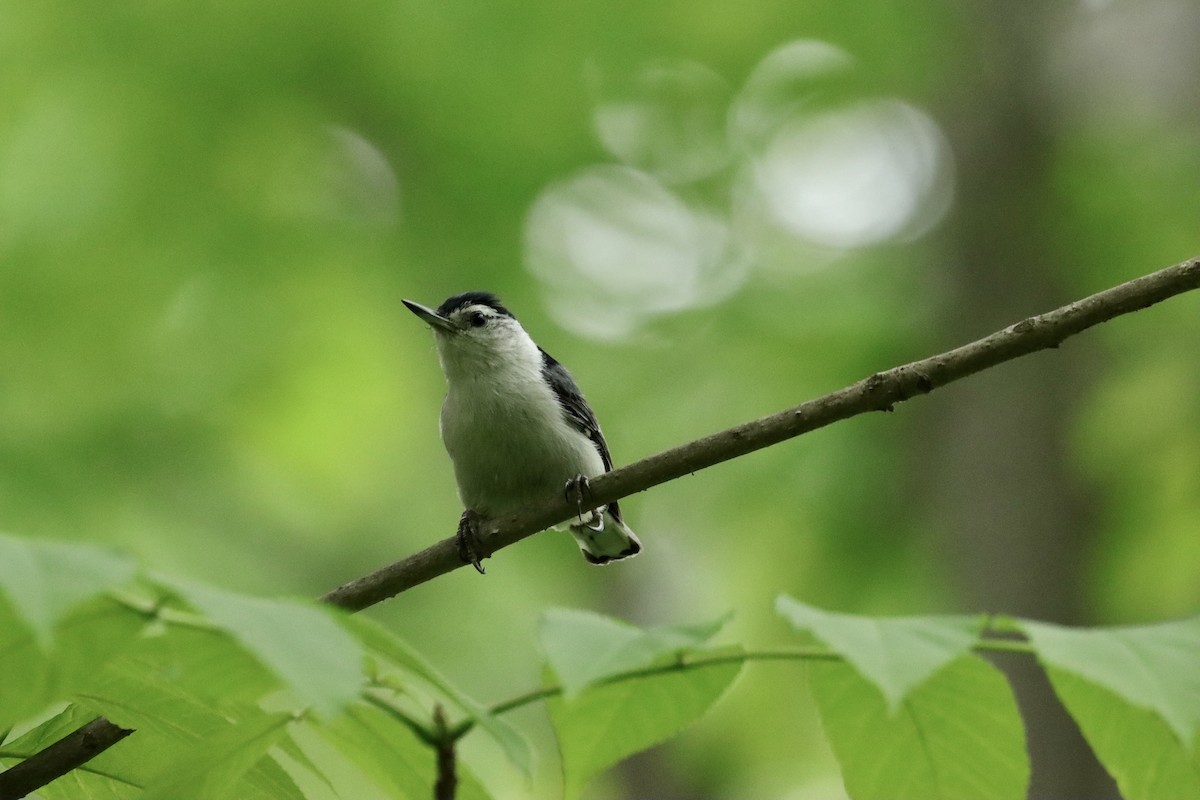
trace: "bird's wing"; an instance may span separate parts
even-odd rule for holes
[[[591,440],[601,456],[606,470],[612,470],[611,456],[595,416],[579,388],[568,371],[557,361],[542,349],[543,364],[542,368],[543,374],[554,391],[558,402],[568,423],[581,432]]]
[[[595,415],[568,370],[544,350],[539,347],[543,360],[542,371],[555,394],[566,421],[590,439],[601,456],[606,471],[611,471],[613,467],[611,455]],[[622,519],[616,502],[608,505],[609,512],[617,519]]]

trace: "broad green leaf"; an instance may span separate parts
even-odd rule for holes
[[[117,724],[135,729],[136,734],[103,753],[82,769],[96,768],[98,774],[110,777],[114,783],[141,787],[151,783],[164,764],[187,762],[212,742],[217,741],[239,722],[256,725],[265,713],[255,705],[226,699],[218,704],[191,691],[193,679],[187,676],[187,667],[177,670],[142,649],[135,654],[118,659],[105,668],[89,690],[79,696],[79,702],[92,716],[103,715]],[[247,771],[236,796],[245,800],[260,798],[300,798],[300,794],[288,776],[270,759],[263,759]],[[209,641],[226,642],[225,652],[242,653],[218,632],[188,632],[210,634]],[[263,670],[255,665],[260,683]],[[230,663],[236,671],[238,662],[234,660]]]
[[[34,714],[52,700],[51,681],[52,672],[50,655],[39,646],[33,631],[18,615],[5,596],[0,596],[0,678],[0,729],[5,729]]]
[[[397,800],[425,800],[432,796],[436,775],[436,754],[433,748],[419,739],[407,726],[374,707],[357,703],[336,719],[318,727],[307,725],[300,729],[298,737],[306,750],[314,750],[314,739],[339,753],[390,798]],[[486,800],[489,796],[463,761],[459,752],[456,767],[458,782],[456,800]],[[326,759],[313,752],[313,760],[321,762]]]
[[[69,705],[14,738],[0,743],[0,749],[4,754],[0,760],[9,763],[22,760],[51,744],[95,717],[93,712],[75,705]]]
[[[214,716],[205,737],[190,737],[187,746],[162,747],[163,741],[153,729],[145,728],[37,791],[37,796],[50,800],[111,800],[143,797],[142,788],[152,781],[157,771],[160,783],[170,783],[174,767],[163,767],[176,762],[186,771],[196,758],[216,758],[224,765],[226,757],[222,753],[208,754],[207,748],[230,737],[233,726],[227,721]],[[235,796],[240,800],[302,800],[302,796],[288,776],[270,759],[262,759],[244,775]],[[31,755],[96,717],[94,709],[80,705],[70,707],[26,734],[12,744],[13,751]],[[241,728],[243,733],[264,720],[262,712],[254,710],[244,715],[250,724]],[[169,796],[208,796],[184,793]],[[244,738],[240,733],[234,740],[240,741]]]
[[[77,605],[64,616],[55,627],[54,636],[56,645],[53,653],[58,682],[68,691],[88,682],[105,663],[127,651],[138,641],[146,627],[146,616],[106,596],[97,596]]]
[[[31,630],[13,619],[4,600],[0,599],[0,700],[0,727],[5,727],[39,712],[50,704],[67,700],[72,693],[87,684],[106,661],[131,644],[144,626],[144,618],[105,596],[94,596],[75,605],[53,626],[53,645],[48,652],[39,647]]]
[[[424,800],[433,794],[435,751],[418,738],[410,729],[378,709],[357,703],[335,719],[320,727],[320,733],[379,786],[398,799]]]
[[[335,619],[333,610],[305,601],[291,601],[247,596],[195,583],[175,580],[170,582],[160,581],[166,588],[177,592],[190,604],[224,629],[244,648],[282,680],[298,699],[322,715],[331,716],[356,697],[363,684],[361,671],[363,652],[356,639]]]
[[[118,768],[114,769],[108,755],[111,750],[37,790],[37,797],[47,800],[132,800],[140,791],[140,787]],[[4,758],[4,763],[11,765],[42,750],[97,717],[92,710],[72,705],[25,733],[17,739],[3,746],[3,752],[20,758]]]
[[[240,786],[243,776],[263,758],[266,753],[285,732],[287,724],[293,719],[289,713],[264,714],[223,730],[205,741],[191,752],[169,764],[153,779],[142,796],[143,800],[218,800],[225,797],[240,798],[246,795]]]
[[[695,648],[710,639],[729,620],[729,614],[711,623],[687,626],[670,626],[642,629],[616,619],[591,612],[569,609],[551,609],[544,614],[539,626],[539,640],[549,664],[560,681],[567,697],[573,696],[589,685],[610,676],[642,668],[658,660],[665,655]]]
[[[1034,646],[1043,665],[1072,673],[1112,692],[1133,706],[1152,711],[1163,719],[1186,749],[1190,750],[1200,721],[1200,617],[1185,620],[1135,627],[1074,629],[1056,625],[1022,620],[1019,624]]]
[[[573,697],[556,697],[548,700],[548,709],[559,742],[564,774],[564,794],[569,798],[577,797],[585,785],[596,775],[624,758],[667,740],[701,717],[723,694],[740,672],[743,663],[731,652],[733,659],[684,669],[672,661],[661,664],[662,669],[639,677],[592,685]]]
[[[1025,799],[1030,771],[1022,723],[1010,688],[999,670],[974,655],[960,657],[908,692],[895,711],[890,710],[875,684],[845,662],[814,662],[809,665],[810,683],[828,739],[841,766],[847,793],[856,800],[1021,800]]]
[[[115,774],[94,759],[86,765],[71,771],[47,785],[38,789],[36,794],[30,796],[43,800],[133,800],[142,796],[142,787],[123,781],[119,774]]]
[[[68,706],[35,725],[9,741],[0,742],[0,765],[10,766],[23,760],[45,748],[96,717],[92,712],[74,705]]]
[[[410,674],[435,690],[446,701],[456,706],[473,719],[479,727],[499,745],[511,763],[526,776],[532,775],[533,751],[528,739],[508,723],[492,714],[479,703],[455,687],[406,642],[377,623],[364,617],[350,617],[348,627],[368,650],[388,663]]]
[[[289,726],[287,734],[278,741],[272,753],[275,761],[290,777],[295,769],[300,771],[311,781],[319,782],[323,789],[327,789],[335,796],[339,794],[326,770],[314,762],[310,755],[296,739],[313,723],[302,719]],[[291,770],[286,768],[291,765]]]
[[[257,718],[263,714],[256,704],[264,689],[273,691],[277,683],[261,666],[247,657],[219,631],[182,630],[141,641],[127,654],[113,661],[99,672],[86,690],[77,694],[77,702],[97,715],[102,715],[119,725],[137,730],[136,749],[141,750],[146,764],[159,764],[195,749],[203,742],[219,734],[233,722]],[[220,663],[222,654],[234,656],[225,660],[236,680],[243,680],[253,688],[247,697],[232,691],[230,697],[214,699],[202,682],[206,675],[218,675],[213,669]],[[143,779],[148,778],[143,766],[137,774]],[[147,751],[155,753],[153,760],[144,758]],[[202,666],[195,674],[192,667],[196,662]],[[113,748],[129,753],[131,747]],[[226,684],[218,676],[218,689]]]
[[[133,800],[142,796],[141,787],[123,782],[120,777],[90,762],[87,766],[72,771],[37,790],[35,797],[39,800]]]
[[[1131,704],[1126,698],[1068,671],[1049,665],[1046,670],[1056,693],[1077,723],[1097,757],[1113,777],[1124,800],[1159,800],[1163,798],[1200,798],[1200,747],[1189,753],[1182,747],[1177,735],[1158,714]]]
[[[156,635],[145,636],[133,643],[122,657],[113,663],[114,669],[121,671],[134,683],[140,680],[154,681],[217,710],[229,705],[251,704],[282,685],[278,677],[222,630],[173,625],[158,628]]]
[[[874,618],[824,611],[804,604],[788,596],[780,596],[775,603],[777,611],[799,629],[807,631],[842,657],[883,694],[890,710],[895,711],[907,694],[939,670],[965,653],[977,642],[984,623],[981,618],[956,616],[889,618]]]
[[[33,631],[40,648],[49,649],[53,627],[69,609],[81,602],[129,581],[134,573],[133,560],[90,545],[17,538],[0,533],[0,592],[7,598],[16,614]]]
[[[272,756],[261,759],[245,774],[233,796],[237,800],[305,800],[305,795],[289,775]],[[276,738],[276,746],[283,740]],[[285,730],[286,739],[286,731],[292,729],[290,724]]]

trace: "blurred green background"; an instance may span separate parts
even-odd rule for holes
[[[1077,297],[1200,253],[1200,6],[1181,0],[1054,2],[1013,10],[1003,2],[618,3],[250,2],[89,4],[0,2],[0,526],[13,533],[105,543],[135,553],[149,567],[255,593],[312,596],[451,534],[460,510],[436,425],[443,384],[428,331],[398,303],[404,296],[430,305],[468,288],[497,291],[544,347],[570,367],[599,414],[618,465],[834,389],[880,369],[946,349]],[[583,606],[644,623],[698,621],[736,610],[728,638],[763,647],[789,640],[770,603],[780,591],[828,608],[875,613],[1008,612],[1075,624],[1147,621],[1196,612],[1200,598],[1200,296],[1184,296],[896,409],[851,421],[627,499],[626,515],[647,546],[639,559],[603,570],[586,566],[567,536],[542,534],[496,556],[485,579],[463,569],[369,612],[401,632],[468,691],[489,702],[518,694],[540,681],[535,626],[546,606]],[[754,665],[712,715],[680,740],[630,761],[593,788],[593,797],[839,798],[843,789],[795,665]],[[1035,677],[1013,663],[1035,762],[1034,797],[1102,797],[1112,789]],[[485,749],[467,754],[499,797],[557,796],[555,752],[539,709],[519,713],[544,755],[532,789]]]

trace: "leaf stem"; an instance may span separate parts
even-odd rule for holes
[[[376,692],[368,690],[362,693],[363,698],[368,702],[406,726],[419,739],[427,745],[436,749],[440,743],[438,734],[419,722],[402,709],[388,701],[387,699]],[[440,714],[440,705],[434,712]]]
[[[437,776],[434,788],[434,800],[454,800],[458,783],[456,768],[456,754],[455,747],[457,739],[448,726],[443,707],[439,704],[434,707],[433,715],[436,739],[435,743]]]
[[[1015,639],[985,638],[978,641],[972,648],[977,651],[988,652],[1008,652],[1029,655],[1036,655],[1036,651],[1032,644],[1027,641]]]
[[[636,679],[725,664],[755,661],[839,660],[840,656],[825,648],[813,647],[795,647],[752,651],[711,651],[691,653],[681,653],[675,661],[613,674],[599,681],[594,685],[610,685]],[[486,711],[492,715],[500,715],[537,702],[561,695],[566,691],[560,684],[533,690],[493,705]],[[450,730],[450,736],[460,738],[474,728],[476,721],[472,719],[464,719]]]
[[[594,685],[609,685],[637,679],[718,665],[756,661],[842,661],[842,656],[827,648],[814,646],[744,651],[729,651],[682,653],[675,661],[614,674],[599,681]],[[560,684],[536,689],[497,703],[487,709],[488,714],[498,716],[534,703],[562,695],[565,690]],[[1010,639],[982,638],[971,647],[977,652],[1006,652],[1034,655],[1036,651],[1029,642]],[[473,729],[476,723],[475,719],[465,719],[449,730],[449,736],[455,739],[461,738]]]

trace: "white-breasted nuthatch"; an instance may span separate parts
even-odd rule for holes
[[[568,498],[577,505],[578,515],[568,526],[588,562],[601,565],[638,554],[642,544],[624,522],[617,502],[595,509],[587,507],[588,479],[612,469],[612,460],[597,419],[568,371],[535,343],[508,309],[493,294],[477,291],[451,296],[435,310],[405,299],[403,304],[431,327],[448,388],[440,414],[440,433],[453,465],[463,512],[458,535],[460,555],[480,571],[477,525],[480,518],[511,513],[547,498],[565,486]]]

